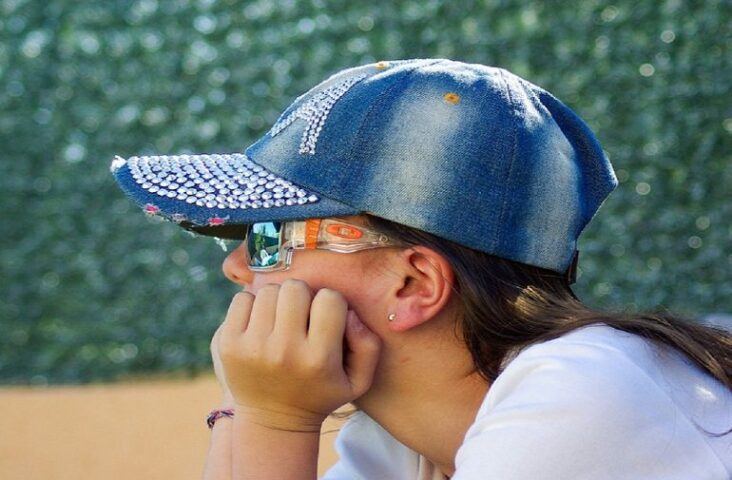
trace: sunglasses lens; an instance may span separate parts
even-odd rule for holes
[[[252,224],[248,230],[247,241],[247,248],[251,267],[267,267],[276,266],[280,261],[280,250],[282,227],[282,222],[261,222]]]

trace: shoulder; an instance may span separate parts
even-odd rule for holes
[[[550,394],[554,397],[582,398],[597,397],[611,404],[616,402],[625,403],[633,400],[627,393],[639,391],[637,387],[652,388],[653,384],[648,377],[646,371],[657,352],[653,345],[640,337],[603,325],[593,325],[576,330],[558,338],[527,347],[508,362],[503,371],[492,385],[482,411],[503,402],[508,394],[515,398],[516,393],[529,393],[540,388],[543,397]]]
[[[496,478],[516,479],[541,478],[643,478],[654,479],[707,478],[708,473],[727,474],[696,426],[670,395],[673,370],[660,367],[664,362],[688,370],[691,366],[640,337],[601,324],[577,330],[559,338],[526,348],[510,361],[491,387],[473,425],[469,429],[457,456],[458,478],[474,478],[469,472],[486,471]],[[697,464],[686,465],[691,457]]]
[[[533,345],[520,352],[507,366],[492,385],[476,419],[490,418],[508,412],[534,417],[539,425],[561,424],[565,428],[571,428],[575,437],[582,437],[584,431],[591,428],[593,435],[598,429],[618,431],[633,425],[636,417],[652,405],[659,415],[674,415],[674,405],[669,402],[650,368],[657,353],[652,344],[637,336],[602,325],[594,325],[577,330],[556,339]],[[555,415],[555,419],[538,418],[548,413]]]

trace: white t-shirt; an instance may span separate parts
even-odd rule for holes
[[[721,433],[732,428],[732,393],[676,351],[665,347],[660,348],[640,337],[602,325],[594,325],[574,331],[560,338],[531,346],[518,354],[492,384],[457,453],[453,480],[584,480],[732,480],[732,434],[716,437],[703,432]],[[335,443],[341,460],[323,477],[328,480],[442,480],[446,478],[426,459],[400,443],[363,412],[358,412],[343,427]]]

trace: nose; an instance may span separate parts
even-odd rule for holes
[[[222,269],[225,276],[232,282],[241,286],[253,282],[253,272],[248,268],[247,263],[246,254],[243,243],[235,249],[227,256],[222,265]]]

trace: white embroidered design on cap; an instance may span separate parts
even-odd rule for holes
[[[299,118],[306,121],[305,127],[299,149],[299,153],[314,155],[318,137],[333,105],[354,85],[367,76],[364,74],[346,79],[313,95],[309,100],[301,105],[285,118],[277,122],[270,131],[271,137],[275,136]]]
[[[127,160],[131,175],[137,184],[147,192],[163,198],[185,202],[189,204],[210,209],[241,209],[272,208],[301,205],[318,202],[319,198],[303,188],[277,176],[251,161],[243,154],[215,154],[211,155],[150,156],[132,157]],[[226,218],[218,215],[210,218],[207,223],[211,225],[225,224]],[[160,208],[153,204],[147,204],[144,209],[147,213],[155,215],[160,214]]]

